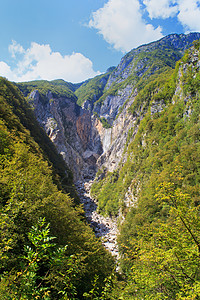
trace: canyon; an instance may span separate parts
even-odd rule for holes
[[[117,67],[111,67],[105,73],[77,84],[73,84],[60,79],[51,81],[39,80],[29,82],[13,83],[2,77],[0,79],[0,163],[1,241],[0,245],[1,267],[0,299],[105,299],[199,299],[200,283],[199,261],[200,253],[200,109],[200,39],[199,32],[185,35],[173,34],[153,43],[134,49],[125,55]]]
[[[146,113],[148,108],[144,102],[141,106],[136,107],[133,114],[131,109],[135,104],[139,89],[153,76],[157,76],[165,70],[171,70],[175,68],[175,64],[182,56],[185,50],[192,46],[193,41],[200,38],[200,33],[195,33],[186,35],[171,35],[164,38],[159,41],[134,49],[123,57],[117,68],[111,68],[104,74],[96,77],[92,87],[93,79],[89,80],[70,90],[74,96],[69,98],[53,91],[53,89],[47,89],[43,95],[39,87],[32,88],[31,92],[26,95],[34,110],[34,112],[39,123],[56,147],[58,152],[62,155],[68,166],[72,171],[76,188],[85,210],[86,218],[93,228],[96,236],[101,238],[106,248],[115,256],[119,257],[116,241],[118,231],[117,226],[118,218],[121,223],[124,217],[119,210],[117,218],[108,216],[104,217],[97,213],[98,202],[90,194],[90,188],[96,176],[96,180],[102,180],[108,172],[113,172],[126,162],[127,158],[127,149],[129,144],[134,138],[138,130],[139,124]],[[161,112],[165,106],[165,103],[162,99],[151,104],[151,114],[155,114]],[[129,186],[124,201],[125,205],[128,209],[135,200]],[[96,85],[100,91],[96,92]],[[91,92],[91,86],[95,91]],[[163,60],[163,65],[159,62]],[[101,171],[99,176],[97,171]]]

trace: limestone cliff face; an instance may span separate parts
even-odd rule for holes
[[[99,132],[101,139],[103,150],[102,154],[97,161],[98,169],[103,168],[111,172],[115,170],[119,165],[119,163],[126,160],[126,156],[124,153],[125,148],[129,135],[129,131],[135,128],[132,134],[134,137],[134,132],[136,133],[137,128],[135,125],[137,118],[128,112],[128,108],[130,107],[134,100],[137,93],[136,91],[124,107],[122,111],[114,122],[112,128],[106,129],[102,127],[100,131],[98,127],[96,127]]]
[[[142,46],[127,53],[122,59],[118,66],[107,73],[90,80],[84,83],[80,84],[78,88],[70,84],[71,90],[71,95],[75,90],[76,96],[72,97],[66,97],[53,94],[49,91],[45,97],[40,95],[39,89],[32,91],[29,97],[33,99],[36,117],[50,138],[55,144],[58,150],[63,156],[69,167],[73,172],[75,180],[92,177],[98,168],[105,167],[106,170],[113,171],[122,163],[126,160],[125,148],[137,131],[137,124],[143,116],[145,111],[138,114],[130,114],[128,109],[134,101],[138,91],[147,79],[152,75],[159,75],[163,68],[173,69],[177,60],[182,56],[184,50],[190,46],[194,40],[200,38],[200,33],[185,35],[171,35],[151,44]],[[151,103],[151,114],[162,111],[164,103],[160,102]],[[105,129],[100,121],[103,117],[112,128]]]
[[[145,45],[139,47],[131,51],[124,56],[118,66],[111,73],[106,83],[102,97],[98,98],[97,102],[93,101],[91,109],[98,114],[100,118],[105,118],[110,125],[112,125],[122,106],[127,102],[134,92],[137,85],[141,86],[143,81],[144,81],[152,75],[161,73],[163,68],[174,68],[176,63],[182,56],[186,49],[192,46],[192,42],[200,38],[200,33],[191,33],[187,35],[181,34],[172,34],[158,41]],[[84,108],[88,107],[87,101],[85,101]]]
[[[41,97],[38,90],[34,90],[29,96],[33,101],[34,109],[37,119],[55,145],[58,151],[64,158],[69,167],[73,171],[75,181],[82,179],[93,178],[97,169],[101,168],[104,166],[107,170],[112,171],[119,166],[118,165],[122,158],[129,131],[134,125],[136,118],[129,114],[127,110],[134,100],[135,94],[132,97],[128,103],[124,107],[118,118],[113,123],[112,128],[105,129],[100,121],[100,120],[90,113],[90,111],[83,109],[70,99],[64,98],[54,98],[51,92],[47,93],[45,100]],[[128,89],[119,95],[119,99],[123,102],[128,93]],[[112,104],[111,101],[109,108],[111,110],[116,107],[119,103]]]
[[[38,90],[34,90],[28,98],[32,98],[36,116],[39,122],[56,146],[59,153],[62,154],[66,162],[74,175],[74,180],[76,180],[84,177],[89,178],[93,176],[96,170],[96,161],[102,152],[102,149],[99,135],[97,130],[93,127],[94,117],[92,119],[90,112],[83,109],[70,99],[66,98],[57,98],[53,97],[52,93],[48,92],[45,99],[40,96]]]
[[[187,35],[181,34],[182,35],[172,34],[156,42],[133,49],[122,58],[119,64],[110,75],[104,90],[106,96],[102,97],[102,101],[99,101],[94,104],[93,112],[96,112],[100,118],[105,118],[112,127],[108,129],[103,128],[101,125],[95,126],[98,132],[102,143],[103,153],[97,161],[98,168],[104,167],[104,169],[112,172],[118,167],[120,162],[123,163],[126,159],[126,144],[132,140],[137,130],[136,123],[142,118],[146,112],[141,110],[139,114],[135,113],[134,116],[128,112],[128,108],[132,105],[137,94],[137,87],[143,84],[142,81],[144,81],[154,74],[158,74],[163,67],[174,69],[176,62],[181,58],[185,50],[191,46],[193,41],[200,38],[200,33],[192,33]],[[162,111],[165,105],[162,100],[154,103],[150,106],[151,115]],[[163,64],[159,63],[161,58],[164,62]],[[168,60],[169,55],[170,55],[170,59]]]
[[[109,124],[113,125],[113,123],[119,111],[120,107],[122,107],[131,94],[133,89],[133,86],[131,85],[127,85],[125,88],[118,90],[117,95],[108,95],[105,99],[103,103],[96,103],[95,107],[94,108],[94,112],[96,112],[101,118],[105,118]]]

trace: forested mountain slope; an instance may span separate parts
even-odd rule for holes
[[[106,73],[95,77],[79,84],[74,84],[66,82],[62,80],[46,81],[35,81],[17,84],[17,85],[34,108],[37,119],[57,148],[58,152],[62,154],[67,164],[73,173],[75,181],[80,179],[93,178],[96,171],[100,168],[104,167],[112,171],[117,168],[127,141],[129,130],[133,130],[135,120],[135,116],[126,113],[131,105],[133,111],[138,104],[139,100],[134,101],[136,94],[146,85],[158,77],[166,71],[166,76],[170,76],[170,72],[174,69],[176,61],[182,57],[184,50],[192,45],[192,42],[200,37],[200,33],[192,33],[187,35],[179,35],[173,34],[153,43],[134,49],[123,57],[120,63],[116,68],[112,67],[108,69]],[[141,107],[141,114],[146,112],[146,105]]]
[[[129,109],[129,113],[138,117],[134,128],[129,133],[129,141],[124,151],[125,159],[114,172],[107,172],[104,178],[98,176],[93,186],[92,191],[99,201],[99,210],[108,214],[118,214],[120,210],[124,220],[121,224],[120,233],[118,240],[121,254],[121,267],[128,280],[128,284],[123,293],[123,299],[198,299],[200,294],[200,275],[199,271],[200,243],[200,220],[199,216],[200,208],[200,76],[200,43],[196,42],[192,48],[188,50],[181,61],[177,63],[175,70],[169,75],[164,73],[143,87],[138,93]]]
[[[73,171],[74,180],[87,181],[91,180],[97,171],[91,192],[98,202],[98,211],[104,215],[118,217],[120,233],[118,237],[121,276],[119,281],[115,284],[111,292],[104,297],[97,292],[94,262],[98,267],[96,273],[102,278],[109,274],[112,263],[88,229],[80,220],[82,225],[78,241],[73,232],[67,237],[69,247],[78,244],[78,254],[82,253],[81,277],[80,286],[75,280],[74,284],[79,298],[84,297],[78,292],[84,290],[85,271],[90,278],[85,286],[88,292],[93,277],[94,288],[86,298],[91,299],[157,299],[199,299],[200,291],[200,276],[199,272],[200,242],[199,200],[200,182],[200,138],[200,43],[196,40],[200,38],[199,32],[186,35],[170,35],[156,42],[134,49],[123,57],[119,65],[106,73],[82,83],[75,85],[61,81],[23,83],[18,85],[32,107],[37,119]],[[66,214],[59,220],[56,207],[52,233],[63,241]],[[1,199],[13,199],[17,187],[11,185],[11,191],[6,187]],[[51,223],[48,212],[52,207],[48,195],[44,205],[45,217]],[[7,163],[14,155],[8,146],[3,158]],[[91,266],[87,260],[91,258],[91,248],[86,251],[86,245],[90,247],[97,247],[93,254],[95,258]],[[87,228],[85,235],[90,236],[92,242],[86,243],[82,233]],[[104,260],[108,261],[104,273],[101,266]],[[71,178],[69,174],[66,179],[70,187]],[[7,138],[3,148],[7,148]],[[3,209],[8,209],[4,202]],[[102,280],[98,283],[102,286]]]
[[[0,78],[0,217],[0,259],[1,263],[0,268],[1,275],[0,292],[0,299],[88,299],[83,295],[92,289],[94,280],[101,294],[104,279],[111,274],[113,267],[113,260],[93,234],[92,229],[87,225],[83,216],[82,208],[78,206],[70,196],[76,196],[72,181],[71,173],[67,168],[61,156],[58,155],[54,146],[36,121],[31,108],[27,103],[18,89],[4,78]]]
[[[174,69],[176,63],[183,55],[184,51],[190,47],[193,41],[200,38],[200,33],[190,33],[192,34],[184,35],[172,34],[157,41],[150,44],[144,45],[132,50],[124,56],[119,64],[115,69],[111,69],[111,73],[104,88],[102,96],[97,98],[95,102],[93,100],[93,111],[101,118],[105,118],[108,123],[112,125],[122,106],[134,93],[136,89],[140,89],[148,80],[152,80],[152,75],[157,76],[165,71]],[[88,84],[88,86],[88,93],[92,92]],[[82,86],[77,91],[77,96],[79,91],[84,87]],[[90,95],[87,101],[91,99]]]

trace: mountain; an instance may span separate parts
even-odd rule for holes
[[[118,242],[120,254],[120,269],[121,273],[106,299],[198,299],[200,278],[199,267],[200,242],[199,203],[200,178],[199,173],[199,142],[200,122],[199,118],[200,68],[200,43],[194,40],[200,39],[200,33],[193,33],[186,35],[172,34],[158,41],[134,49],[125,55],[117,67],[109,69],[106,73],[77,85],[60,81],[47,82],[47,81],[17,84],[31,106],[39,123],[43,128],[67,163],[73,173],[74,181],[93,181],[91,194],[98,205],[98,211],[105,216],[118,219],[119,229]]]
[[[106,83],[102,96],[97,98],[94,102],[94,107],[93,112],[96,112],[100,118],[105,118],[108,123],[112,125],[118,113],[120,108],[133,93],[134,93],[135,89],[140,89],[143,84],[147,79],[152,80],[152,75],[156,76],[164,71],[173,69],[176,63],[182,56],[185,50],[191,46],[193,41],[200,38],[200,33],[192,33],[188,35],[184,35],[172,34],[156,42],[142,46],[129,52],[122,58],[120,63],[111,73],[107,82]],[[91,93],[92,91],[89,84],[84,87]],[[87,100],[87,103],[93,97],[90,95]],[[75,92],[78,93],[79,89]],[[80,89],[82,89],[82,85]]]
[[[126,77],[126,75],[122,75],[124,69],[127,75],[127,70],[121,66],[126,64],[129,71],[134,64],[131,62],[129,67],[125,62],[127,61],[127,57],[137,57],[139,51],[147,62],[146,52],[151,57],[157,67],[156,71],[149,75],[148,70],[153,64],[149,64],[145,69],[145,73],[142,71],[141,79],[137,82],[133,81],[130,96],[126,99],[113,123],[112,128],[104,130],[102,142],[104,151],[97,162],[99,169],[101,169],[101,179],[108,172],[118,173],[120,168],[128,161],[129,146],[135,139],[136,134],[141,127],[140,123],[142,123],[145,116],[149,113],[152,115],[159,115],[172,99],[177,87],[176,79],[179,65],[179,63],[175,66],[175,61],[173,62],[174,68],[171,66],[166,67],[166,60],[168,49],[173,46],[175,50],[172,51],[178,50],[181,56],[181,48],[186,49],[191,43],[193,38],[199,37],[199,34],[189,34],[188,36],[180,35],[171,35],[149,45],[142,46],[135,50],[133,50],[124,57],[119,65],[114,72],[110,75],[111,81],[117,69],[121,72],[119,78]],[[102,192],[102,198],[106,195],[107,199],[116,199],[122,196],[121,191],[115,191],[112,184],[112,195],[104,191],[104,185],[100,179],[99,186],[102,188],[97,188],[99,196]],[[163,63],[161,69],[161,61],[156,59],[154,55],[155,50],[162,48],[162,59]],[[107,214],[114,212],[113,200],[109,200],[112,207],[112,211],[107,210]],[[124,95],[119,88],[118,94],[123,96],[118,96],[119,98],[124,100]],[[104,205],[109,206],[109,201],[104,199]],[[117,207],[115,212],[118,213],[120,207]],[[106,177],[103,180],[109,184]],[[127,186],[124,186],[124,191],[127,191]],[[115,182],[119,178],[117,173],[116,177]],[[184,57],[189,55],[187,51]],[[125,78],[122,83],[127,82]],[[135,70],[131,69],[130,74]],[[95,190],[94,185],[92,190]],[[141,64],[139,60],[139,67]]]
[[[109,70],[104,74],[95,77],[95,78],[88,80],[79,87],[75,92],[76,95],[78,99],[77,104],[81,106],[86,109],[90,110],[92,113],[94,104],[103,94],[103,92],[109,78],[109,77],[113,70],[113,68],[109,68]]]
[[[98,169],[104,165],[112,171],[119,163],[127,137],[128,132],[132,127],[132,116],[127,115],[127,111],[138,91],[142,89],[144,85],[153,80],[162,73],[172,71],[175,66],[176,61],[180,59],[186,49],[192,45],[192,42],[200,37],[199,32],[186,35],[179,35],[173,34],[151,44],[142,46],[133,50],[124,56],[118,66],[109,68],[107,72],[94,78],[79,84],[68,83],[62,80],[49,81],[36,81],[17,84],[20,89],[28,100],[35,108],[35,113],[39,122],[64,158],[69,167],[72,171],[76,181],[82,177],[89,178],[93,178]]]
[[[43,129],[39,125],[31,107],[17,87],[3,78],[0,78],[0,230],[0,271],[1,275],[0,292],[0,299],[76,299],[86,299],[82,294],[92,291],[94,281],[97,275],[96,286],[102,291],[105,279],[111,275],[114,264],[112,257],[104,248],[99,240],[97,240],[92,230],[86,222],[73,182],[72,174]]]
[[[198,288],[200,279],[199,266],[199,252],[200,229],[199,214],[200,204],[199,200],[200,176],[199,170],[200,132],[200,104],[200,43],[196,42],[193,47],[189,49],[177,64],[174,71],[161,74],[143,86],[133,98],[129,108],[125,105],[118,118],[121,118],[123,113],[130,117],[130,127],[123,127],[123,131],[126,131],[127,139],[119,162],[112,171],[105,153],[101,158],[102,171],[98,173],[92,188],[92,193],[98,200],[99,209],[103,214],[118,215],[120,226],[120,233],[118,240],[121,256],[121,266],[123,274],[126,274],[127,282],[126,289],[122,292],[124,299],[188,299],[199,296]],[[118,145],[118,137],[112,146]],[[111,147],[109,151],[115,151]]]
[[[18,84],[18,86],[23,92],[29,88],[28,101],[32,106],[38,121],[57,148],[58,152],[62,155],[67,164],[73,173],[74,179],[76,181],[84,176],[85,178],[93,177],[96,171],[96,161],[102,153],[102,147],[98,131],[93,124],[95,120],[89,111],[80,107],[77,103],[77,99],[74,93],[71,92],[68,87],[64,87],[59,85],[55,87],[51,82],[42,82],[32,83],[28,83]]]

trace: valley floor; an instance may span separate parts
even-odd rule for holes
[[[112,255],[116,257],[116,259],[119,259],[119,254],[117,244],[117,240],[116,242],[118,232],[117,225],[117,218],[104,217],[98,213],[97,212],[97,204],[95,200],[91,197],[90,193],[90,189],[93,182],[91,179],[90,181],[83,183],[85,182],[78,181],[76,184],[77,191],[79,195],[81,203],[83,204],[86,218],[91,227],[93,228],[96,236],[97,237],[101,238],[102,242],[102,243],[108,251],[110,251]]]

